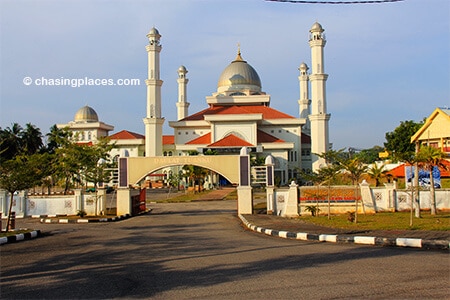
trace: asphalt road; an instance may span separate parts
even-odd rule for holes
[[[19,225],[40,229],[49,234],[42,238],[1,246],[1,299],[80,299],[131,298],[176,299],[352,299],[442,299],[450,297],[450,262],[448,252],[398,248],[387,248],[290,240],[272,237],[243,230],[236,215],[236,201],[210,201],[182,204],[154,204],[152,213],[118,222],[79,224],[42,224],[30,219],[18,221]]]

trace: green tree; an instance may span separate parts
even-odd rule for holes
[[[23,154],[30,155],[36,153],[41,150],[43,146],[42,135],[40,129],[28,122],[24,130],[18,123],[14,123],[11,127],[7,127],[5,130],[0,129],[0,146],[1,160],[6,160],[13,159],[15,156]]]
[[[385,164],[377,165],[379,164],[373,163],[371,168],[369,169],[368,169],[367,173],[371,178],[375,180],[376,183],[375,184],[376,187],[380,186],[381,181],[385,176],[386,170],[384,170]]]
[[[358,158],[354,158],[352,159],[348,159],[340,161],[341,166],[347,171],[352,181],[352,183],[355,187],[355,217],[354,222],[357,223],[358,209],[358,181],[367,170],[367,166],[361,162]],[[363,207],[363,210],[365,210],[364,205],[364,203],[362,203]]]
[[[1,161],[9,160],[12,159],[22,151],[22,145],[23,141],[22,139],[23,133],[23,129],[18,123],[14,123],[11,127],[8,127],[4,129],[0,129],[0,145]]]
[[[35,186],[40,183],[41,180],[45,174],[42,169],[43,163],[43,154],[34,154],[30,155],[18,155],[11,159],[4,161],[0,164],[0,188],[4,189],[10,193],[10,204],[8,209],[7,230],[9,229],[14,194],[16,191],[25,190]]]
[[[328,165],[324,167],[319,169],[319,177],[321,180],[322,184],[326,183],[327,185],[327,193],[328,215],[328,219],[332,218],[331,217],[331,207],[330,198],[331,190],[331,186],[334,180],[339,173],[341,169],[341,166],[337,164],[326,164]]]
[[[27,123],[24,130],[23,129],[22,140],[22,145],[24,153],[28,154],[29,155],[36,153],[42,149],[43,147],[43,143],[42,138],[43,136],[39,128],[38,128],[30,123]]]
[[[49,133],[46,134],[47,142],[45,149],[45,152],[52,154],[54,154],[56,150],[57,149],[62,146],[68,143],[69,139],[72,135],[68,128],[64,128],[60,129],[55,125],[53,125],[50,129]]]
[[[430,173],[430,187],[431,209],[431,214],[435,215],[437,211],[436,206],[435,190],[433,173],[435,167],[444,166],[442,162],[446,157],[446,153],[442,152],[440,149],[428,146],[422,146],[417,154],[417,158],[418,166],[426,170]]]
[[[413,121],[409,120],[410,121],[402,121],[399,126],[395,128],[393,132],[387,132],[385,136],[386,140],[384,144],[386,150],[390,152],[393,160],[398,161],[409,161],[414,158],[415,152],[415,146],[410,142],[412,137],[420,128],[423,124],[423,122],[417,123]]]
[[[379,153],[384,151],[384,148],[380,146],[375,146],[373,147],[368,149],[364,149],[355,155],[360,161],[366,164],[372,164],[377,161],[379,160]]]

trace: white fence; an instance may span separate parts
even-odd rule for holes
[[[394,187],[385,186],[387,187],[374,188],[370,188],[370,193],[367,194],[368,199],[363,200],[370,201],[374,204],[376,211],[403,211],[411,209],[411,190],[399,190]],[[436,208],[440,210],[450,210],[450,190],[444,189],[436,189],[435,192]],[[419,192],[420,208],[426,210],[431,208],[431,196],[430,191],[424,190]],[[364,186],[360,186],[363,190]]]
[[[106,194],[104,190],[99,189],[97,196],[94,194],[85,194],[80,190],[76,190],[74,195],[60,196],[28,196],[25,191],[13,196],[12,211],[15,212],[17,217],[34,216],[47,215],[45,216],[60,215],[76,215],[78,211],[82,210],[88,215],[94,215],[107,214],[109,209],[117,207],[116,206],[115,194]],[[0,211],[3,217],[7,217],[10,204],[10,194],[3,190],[0,190]]]

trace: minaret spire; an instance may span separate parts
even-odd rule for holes
[[[165,119],[161,117],[161,87],[163,82],[160,78],[160,54],[162,47],[160,44],[160,40],[161,36],[156,28],[153,27],[147,35],[150,43],[145,47],[148,54],[148,79],[145,81],[147,86],[147,99],[146,116],[143,120],[145,127],[145,156],[162,156],[162,127]]]
[[[237,46],[238,46],[237,55],[234,61],[244,61],[242,58],[241,54],[240,43],[238,43]]]
[[[299,107],[299,117],[306,119],[306,122],[302,129],[306,133],[310,133],[310,125],[308,117],[310,114],[310,107],[311,101],[309,98],[309,79],[308,72],[309,68],[303,61],[299,68],[300,74],[298,78],[300,87],[300,97],[298,101]]]
[[[190,103],[187,102],[187,83],[190,81],[186,78],[186,74],[188,73],[187,69],[183,66],[180,66],[178,70],[178,100],[176,104],[177,108],[177,114],[178,118],[176,119],[180,120],[183,119],[188,116],[188,108],[190,104]]]
[[[326,83],[328,75],[324,73],[324,59],[323,52],[326,42],[324,34],[323,35],[324,30],[318,22],[315,22],[310,30],[310,38],[309,43],[311,50],[311,74],[308,76],[311,83],[311,114],[309,117],[311,129],[311,142],[312,164],[312,170],[316,172],[323,166],[325,166],[325,160],[314,154],[323,154],[329,150],[329,127],[328,123],[331,115],[327,113],[326,96]]]

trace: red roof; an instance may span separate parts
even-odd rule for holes
[[[76,142],[76,144],[81,145],[88,146],[92,146],[93,144],[93,142],[91,141],[87,142]]]
[[[211,141],[211,133],[208,133],[204,135],[194,139],[186,143],[187,144],[209,144]]]
[[[238,147],[249,146],[253,146],[253,145],[242,139],[232,134],[230,134],[219,140],[207,146],[210,147]]]
[[[164,135],[162,136],[163,140],[163,145],[175,144],[174,137],[174,135]]]
[[[109,135],[110,139],[118,140],[133,139],[145,139],[145,136],[140,134],[125,130],[123,130],[121,131],[116,133],[110,136]]]
[[[291,119],[295,117],[289,115],[266,106],[260,105],[250,105],[248,106],[212,106],[194,114],[183,119],[183,121],[194,120],[203,120],[206,115],[215,115],[238,114],[262,114],[264,119],[283,119],[287,118]]]
[[[260,143],[284,143],[285,141],[281,139],[279,139],[267,133],[260,130],[258,130],[257,133],[257,142]]]
[[[404,164],[400,165],[387,172],[386,171],[386,175],[390,175],[394,177],[401,178],[405,177],[405,165],[409,166],[409,164]],[[441,177],[450,177],[450,162],[446,160],[445,159],[442,163],[448,169],[442,168],[444,167],[439,167]]]

